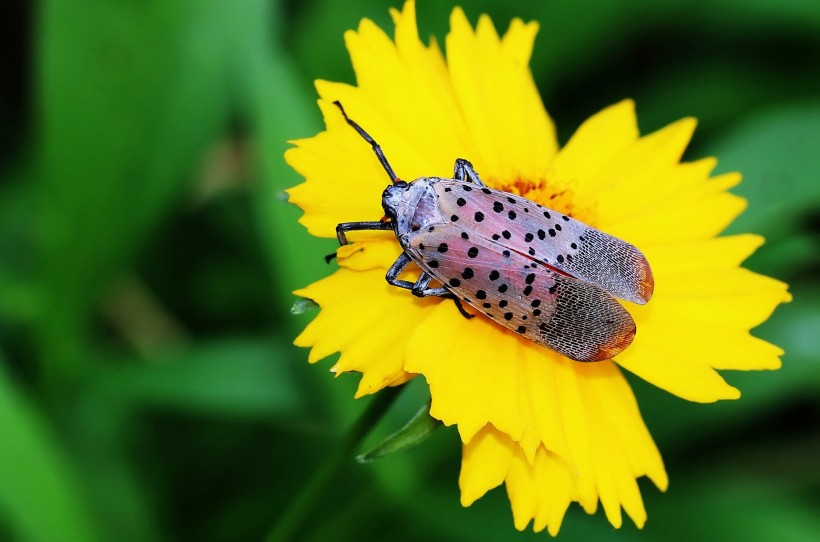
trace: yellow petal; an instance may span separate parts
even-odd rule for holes
[[[446,39],[448,68],[453,88],[472,143],[468,150],[471,154],[459,156],[473,162],[478,172],[489,182],[513,179],[518,177],[543,178],[557,147],[554,126],[543,108],[527,64],[537,28],[537,23],[525,24],[519,20],[513,21],[506,36],[501,40],[488,17],[482,15],[474,32],[461,8],[455,8],[451,16],[451,30]]]
[[[516,440],[520,439],[525,426],[518,409],[518,372],[520,368],[517,361],[520,339],[512,333],[484,318],[475,318],[468,320],[461,316],[452,302],[437,305],[410,335],[406,356],[405,369],[411,373],[424,373],[430,387],[432,399],[431,414],[448,425],[457,424],[462,440],[468,442],[486,423],[491,423]],[[453,341],[447,337],[470,337],[470,341]]]
[[[575,493],[574,483],[571,473],[559,458],[541,448],[538,452],[534,465],[530,465],[521,454],[517,455],[511,465],[507,481],[507,491],[512,507],[515,527],[520,531],[525,530],[530,520],[534,520],[533,528],[537,533],[546,528],[554,536],[558,533],[564,516]]]
[[[584,364],[571,361],[541,347],[521,340],[504,329],[479,319],[466,320],[450,304],[441,304],[416,330],[408,345],[406,371],[425,374],[433,399],[431,414],[449,424],[457,424],[468,451],[480,447],[502,464],[507,464],[512,442],[516,456],[525,462],[521,469],[538,468],[538,450],[548,452],[555,461],[560,460],[574,479],[573,496],[589,513],[594,512],[600,499],[613,525],[619,525],[622,506],[639,526],[646,519],[635,478],[647,474],[661,489],[666,487],[667,479],[659,454],[644,425],[631,391],[617,368],[610,362]],[[463,501],[468,504],[499,483],[501,467],[485,463],[486,472],[475,473],[480,460],[473,457],[462,475]],[[529,503],[518,508],[517,525],[525,516],[524,526],[535,515],[531,486],[525,485],[519,501]],[[437,337],[443,330],[453,337],[470,337],[470,341],[445,341]],[[509,441],[487,436],[490,427]]]
[[[566,422],[561,407],[561,395],[558,391],[560,386],[557,380],[555,363],[560,363],[560,357],[533,343],[526,341],[521,344],[520,362],[522,367],[519,373],[519,387],[522,398],[519,402],[520,414],[525,422],[525,430],[519,440],[519,444],[530,462],[534,462],[536,450],[542,445],[565,460],[574,468],[573,459],[568,447],[565,426]]]
[[[642,333],[650,338],[641,342],[640,347],[631,348],[616,357],[618,364],[658,387],[691,401],[702,402],[712,402],[723,399],[738,399],[741,393],[735,388],[727,384],[719,374],[706,363],[689,356],[685,348],[677,349],[674,345],[658,344],[653,332],[644,329]]]
[[[670,198],[664,203],[646,209],[641,213],[634,213],[618,221],[605,222],[607,217],[602,217],[601,229],[612,235],[627,240],[640,248],[656,244],[712,238],[722,232],[746,207],[746,201],[741,197],[725,192],[726,188],[733,186],[739,181],[739,176],[727,176],[713,179],[701,186],[701,190],[692,190],[675,198]]]
[[[639,474],[632,473],[629,456],[631,441],[608,423],[612,417],[603,416],[588,446],[594,459],[594,471],[586,473],[577,473],[561,458],[540,446],[531,462],[510,437],[490,425],[485,426],[464,447],[461,472],[459,482],[462,492],[462,504],[468,506],[489,490],[505,482],[512,507],[515,527],[523,531],[532,519],[535,532],[547,528],[552,535],[557,534],[569,503],[582,501],[578,486],[586,476],[590,478],[595,494],[591,503],[585,506],[588,513],[595,513],[599,497],[608,518],[616,528],[621,524],[621,508],[625,509],[637,526],[642,527],[646,519],[646,514],[635,479]],[[603,413],[608,405],[606,400],[614,397],[610,393],[596,399],[597,386],[593,384],[583,392],[590,402],[590,409]],[[660,481],[665,489],[666,478],[656,450],[652,461],[659,465]]]
[[[288,190],[289,200],[306,211],[300,221],[312,234],[323,237],[335,237],[335,226],[341,222],[377,220],[384,215],[381,205],[381,194],[388,183],[388,179],[372,152],[371,148],[344,121],[339,110],[329,104],[320,102],[329,130],[309,139],[295,141],[296,147],[286,151],[285,158],[288,164],[306,178],[306,182]]]
[[[375,269],[386,270],[396,261],[402,251],[392,232],[380,232],[382,239],[369,239],[360,241],[340,247],[336,252],[339,265],[347,269],[358,271],[362,271]]]
[[[296,292],[300,296],[312,299],[321,307],[321,311],[295,340],[297,346],[312,347],[308,360],[312,363],[340,350],[342,354],[334,367],[336,374],[353,371],[363,373],[356,396],[372,393],[386,386],[403,382],[409,378],[403,367],[404,351],[408,342],[408,336],[416,325],[426,317],[428,305],[437,301],[419,299],[402,290],[386,285],[383,271],[377,270],[356,272],[341,268],[332,275]]]
[[[726,237],[722,237],[705,240],[669,242],[642,247],[642,250],[656,272],[661,269],[662,274],[670,274],[684,272],[698,272],[709,273],[716,270],[737,268],[743,261],[765,242],[761,236],[745,234]]]
[[[668,484],[668,480],[660,454],[648,430],[643,422],[637,403],[630,387],[615,365],[607,363],[596,366],[582,366],[589,396],[600,404],[599,410],[590,405],[588,409],[596,413],[595,421],[603,424],[620,444],[628,465],[628,471],[635,477],[647,475],[659,489],[665,490]]]
[[[468,444],[464,445],[459,483],[461,494],[461,504],[466,507],[470,505],[485,494],[489,490],[503,483],[506,477],[512,461],[515,456],[517,445],[504,434],[489,426],[484,430],[480,431]]]
[[[467,507],[491,489],[505,482],[512,507],[515,527],[520,530],[524,530],[531,519],[535,520],[534,530],[540,531],[547,527],[551,534],[557,534],[568,506],[576,498],[575,479],[571,471],[560,458],[540,448],[531,464],[520,449],[507,435],[488,425],[484,428],[469,442],[464,445],[459,483],[462,494],[462,504]]]
[[[601,199],[608,200],[612,196],[616,197],[625,193],[644,191],[650,189],[654,192],[663,192],[667,183],[666,178],[657,175],[679,165],[679,161],[693,133],[696,123],[693,118],[679,120],[657,131],[636,140],[613,159],[608,165],[609,182],[600,187],[606,197]]]
[[[640,330],[632,346],[616,358],[618,363],[653,384],[688,400],[703,402],[739,398],[740,392],[726,383],[714,369],[774,369],[780,366],[780,349],[750,335],[748,330],[767,319],[777,305],[790,299],[783,283],[749,272],[737,269],[721,277],[670,274],[668,283],[646,307],[629,306]],[[661,272],[656,278],[656,283],[666,277]]]
[[[591,201],[597,200],[597,192],[611,182],[609,167],[617,158],[638,140],[638,131],[633,102],[629,100],[624,100],[601,111],[584,122],[557,155],[551,165],[554,178],[571,182],[576,191],[577,198],[581,200],[587,198]]]
[[[408,1],[401,12],[392,11],[396,27],[396,44],[392,42],[385,33],[369,20],[363,20],[356,32],[347,32],[344,38],[356,71],[358,87],[321,81],[316,84],[322,98],[329,101],[341,100],[350,116],[366,129],[381,145],[388,159],[399,177],[410,180],[429,175],[448,176],[452,174],[454,161],[464,152],[469,150],[470,138],[453,92],[440,50],[435,46],[426,47],[420,42],[416,25],[414,3]]]

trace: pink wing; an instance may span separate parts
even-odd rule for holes
[[[570,275],[599,286],[616,297],[644,305],[651,297],[654,289],[654,281],[648,262],[641,252],[634,246],[574,219],[519,196],[454,180],[442,180],[434,186],[439,197],[439,207],[445,217],[458,217],[458,223],[471,231],[481,231],[486,237],[502,246],[546,264]]]
[[[626,310],[611,296],[597,286],[557,272],[523,255],[508,249],[476,232],[451,222],[437,225],[426,231],[415,234],[407,251],[420,267],[444,285],[462,300],[501,325],[577,361],[595,361],[610,359],[630,345],[635,333],[635,324]]]

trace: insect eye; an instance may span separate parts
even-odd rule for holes
[[[394,183],[394,187],[395,186],[399,188],[406,188],[408,187],[408,183],[404,181],[399,180]]]

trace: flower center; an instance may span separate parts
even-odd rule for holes
[[[488,183],[494,188],[519,195],[546,207],[590,225],[594,225],[596,214],[592,206],[581,205],[577,200],[575,193],[569,183],[553,179],[540,178],[535,180],[522,177],[517,177],[511,180],[502,180],[490,178]]]

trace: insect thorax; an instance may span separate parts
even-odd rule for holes
[[[406,247],[414,233],[425,229],[431,226],[445,221],[439,207],[437,195],[433,187],[437,183],[443,179],[432,177],[421,177],[410,183],[397,183],[386,188],[382,197],[382,204],[387,216],[394,220],[396,225],[396,234],[401,244]]]

